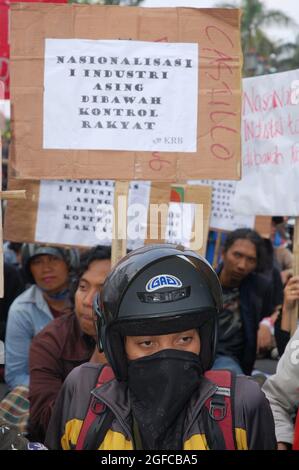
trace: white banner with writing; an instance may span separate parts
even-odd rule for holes
[[[45,40],[43,147],[49,149],[95,149],[106,150],[141,151],[195,152],[197,143],[198,75],[198,43],[164,43],[118,40],[52,39]]]
[[[114,216],[114,181],[104,180],[42,180],[40,184],[39,200],[35,236],[36,242],[90,247],[98,244],[111,246]],[[129,189],[127,215],[127,248],[132,250],[144,245],[147,234],[148,213],[151,185],[149,181],[131,181]],[[166,242],[179,243],[189,246],[193,235],[195,204],[184,204],[170,203],[166,215],[166,228],[164,236]]]
[[[114,202],[114,181],[104,180],[42,180],[40,184],[39,203],[38,207],[35,238],[37,242],[46,243],[55,243],[68,245],[91,246],[98,244],[107,245],[111,245],[111,241],[113,221],[113,215],[112,211]]]
[[[243,174],[242,179],[237,185],[233,206],[237,211],[243,214],[266,215],[286,215],[299,216],[299,70],[291,71],[251,78],[243,79],[243,107],[242,130],[242,154]]]

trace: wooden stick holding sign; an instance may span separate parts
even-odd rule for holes
[[[222,235],[223,232],[219,230],[216,233],[217,238],[216,238],[214,254],[213,259],[213,266],[215,270],[218,265],[219,259],[221,247]]]
[[[112,236],[111,259],[111,265],[114,266],[120,259],[126,255],[127,243],[127,209],[128,203],[129,181],[115,181],[114,206],[114,215]]]
[[[295,217],[295,222],[294,232],[293,243],[294,265],[293,272],[294,270],[294,275],[299,275],[299,217]],[[296,300],[296,305],[291,315],[290,322],[290,332],[291,336],[294,334],[297,328],[298,319],[299,311],[299,302],[297,301]]]
[[[15,191],[11,190],[12,191],[0,191],[0,199],[5,200],[27,199],[26,198],[26,190],[19,190]]]

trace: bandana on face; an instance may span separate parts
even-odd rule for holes
[[[70,294],[70,292],[68,288],[64,289],[61,291],[57,293],[53,294],[49,294],[46,289],[39,288],[50,298],[54,300],[64,300],[68,298]]]
[[[128,386],[130,394],[132,413],[138,426],[142,442],[143,449],[152,450],[177,450],[182,449],[183,429],[187,405],[193,393],[199,385],[202,369],[199,356],[191,352],[168,349],[149,356],[147,356],[128,362]]]

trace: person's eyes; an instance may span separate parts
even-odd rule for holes
[[[79,289],[82,291],[86,291],[88,287],[86,284],[81,284],[80,282],[79,287]]]
[[[148,348],[152,346],[153,345],[153,341],[149,340],[144,340],[146,341],[141,341],[138,343],[140,346]]]
[[[184,336],[180,338],[179,341],[180,343],[184,344],[188,344],[193,340],[193,336]]]
[[[38,266],[42,264],[41,260],[39,259],[34,259],[32,260],[30,265],[33,266]]]

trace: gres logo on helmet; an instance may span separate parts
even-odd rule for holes
[[[161,274],[150,279],[146,285],[146,291],[150,292],[169,286],[179,288],[182,286],[182,282],[176,277],[168,274]]]
[[[184,247],[166,244],[143,247],[130,253],[117,264],[107,278],[101,293],[95,298],[94,307],[97,323],[99,349],[104,352],[116,376],[120,381],[127,378],[127,362],[124,346],[124,336],[161,335],[197,328],[199,332],[201,344],[201,349],[199,357],[203,371],[208,370],[212,365],[214,361],[217,336],[217,316],[222,307],[222,291],[217,275],[207,261],[199,255]]]

